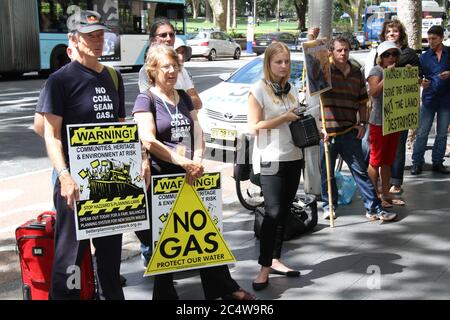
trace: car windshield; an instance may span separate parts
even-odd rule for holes
[[[262,78],[263,74],[263,58],[256,58],[249,63],[244,66],[233,74],[226,82],[232,83],[251,84],[255,83]],[[298,89],[302,89],[302,78],[303,62],[299,60],[291,60],[291,71],[290,78],[289,82],[295,85]]]
[[[307,32],[303,32],[299,34],[298,38],[301,39],[306,39],[307,37]]]
[[[203,32],[199,32],[199,33],[195,35],[196,36],[192,38],[195,39],[202,40],[207,38],[208,37],[207,33]]]
[[[189,40],[194,38],[199,34],[197,33],[187,33],[186,36],[186,40]]]

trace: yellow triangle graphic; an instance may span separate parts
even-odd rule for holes
[[[194,188],[184,180],[160,237],[154,252],[144,274],[146,276],[167,273],[181,270],[196,269],[207,266],[228,264],[236,261],[236,260],[206,208]]]

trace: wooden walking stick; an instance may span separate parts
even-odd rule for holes
[[[326,168],[327,178],[328,198],[330,214],[330,228],[334,228],[334,212],[332,195],[331,180],[330,164],[329,155],[328,141],[323,141],[325,156]],[[320,109],[322,121],[322,126],[326,133],[326,123],[324,110],[321,93],[320,96]]]

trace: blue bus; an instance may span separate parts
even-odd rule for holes
[[[390,3],[383,3],[379,5],[371,5],[366,8],[363,21],[364,27],[364,47],[368,47],[375,43],[379,41],[379,35],[381,32],[383,24],[385,20],[391,20],[397,17],[397,2],[392,2]]]
[[[379,41],[379,34],[381,33],[383,22],[386,20],[390,20],[397,19],[397,10],[398,6],[397,2],[381,2],[380,5],[371,5],[366,8],[364,16],[364,28],[365,46],[369,46]],[[422,37],[422,46],[428,46],[427,36],[427,32],[430,27],[434,25],[439,25],[443,26],[444,21],[446,18],[445,8],[441,6],[435,1],[422,1],[422,27],[421,31]]]
[[[57,70],[69,61],[65,51],[68,45],[67,35],[68,31],[66,23],[68,17],[78,10],[94,10],[101,14],[110,31],[105,33],[105,45],[101,62],[107,65],[119,67],[131,67],[138,70],[143,64],[146,51],[148,47],[148,30],[157,17],[167,17],[174,26],[178,36],[184,37],[186,31],[185,0],[22,0],[18,1],[10,0],[0,0],[0,28],[1,32],[0,41],[0,75],[7,77],[16,77],[26,72],[36,71],[46,75]]]

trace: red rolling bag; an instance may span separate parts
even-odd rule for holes
[[[16,238],[19,255],[23,286],[22,287],[24,300],[48,300],[51,281],[51,275],[54,256],[54,234],[55,212],[50,211],[42,213],[36,218],[28,221],[16,229]],[[95,284],[92,263],[92,258],[90,250],[85,250],[82,262],[80,273],[81,277],[80,282],[80,299],[93,299],[95,294]]]

